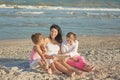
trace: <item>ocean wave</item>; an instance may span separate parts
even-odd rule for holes
[[[94,17],[103,17],[116,18],[120,18],[120,14],[118,13],[119,14],[115,13],[96,13],[88,12],[87,11],[86,16],[87,16],[91,17],[89,16]]]
[[[17,12],[17,14],[45,14],[45,12]]]
[[[120,11],[120,8],[86,8],[72,7],[68,7],[54,6],[38,6],[24,5],[10,5],[2,4],[1,3],[0,8],[9,8],[22,9],[37,9],[50,10],[73,10],[86,11]]]

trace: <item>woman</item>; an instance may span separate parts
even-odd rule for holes
[[[61,29],[58,25],[54,24],[50,27],[50,36],[47,38],[45,40],[46,49],[48,49],[46,51],[47,55],[53,56],[57,56],[60,52],[60,45],[62,42],[62,33]],[[51,68],[53,69],[57,69],[57,70],[66,74],[70,76],[74,76],[75,74],[75,72],[69,69],[68,69],[58,61],[49,60],[50,65],[51,63],[55,63],[54,64],[53,66],[55,66]]]

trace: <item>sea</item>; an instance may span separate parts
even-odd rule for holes
[[[89,35],[102,36],[113,36],[120,35],[120,0],[0,0],[0,40],[19,39],[30,39],[31,35],[38,32],[43,33],[46,37],[49,36],[50,31],[49,30],[49,29],[52,24],[56,24],[60,26],[62,30],[64,36],[69,32],[74,32],[78,35],[85,36]]]

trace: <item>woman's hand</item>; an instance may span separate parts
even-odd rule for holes
[[[56,61],[59,59],[55,56],[53,56],[53,60]]]

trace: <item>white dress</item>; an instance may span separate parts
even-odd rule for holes
[[[47,43],[46,46],[47,52],[46,50],[47,55],[52,55],[50,56],[58,55],[58,51],[60,50],[60,46],[57,44]],[[48,62],[49,63],[51,64],[53,61],[52,59],[49,59]]]

